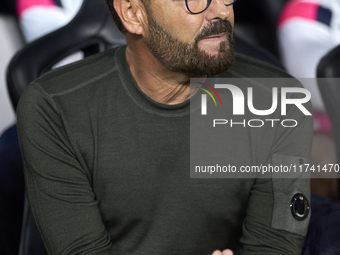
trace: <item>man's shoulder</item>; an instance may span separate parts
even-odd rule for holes
[[[80,86],[85,85],[106,76],[112,72],[117,69],[117,64],[115,60],[115,53],[117,49],[113,49],[96,54],[81,60],[61,67],[50,71],[37,78],[33,83],[38,85],[48,94],[56,94],[75,89]]]
[[[238,78],[294,78],[284,70],[268,63],[248,56],[236,53],[235,56],[235,60],[232,66],[227,72]]]

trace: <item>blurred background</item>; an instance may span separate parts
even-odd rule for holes
[[[2,134],[5,130],[7,128],[15,123],[15,116],[14,111],[10,102],[6,86],[6,80],[5,76],[6,68],[11,58],[15,53],[23,44],[23,38],[20,30],[18,26],[15,4],[16,1],[8,0],[3,0],[0,4],[0,134]]]

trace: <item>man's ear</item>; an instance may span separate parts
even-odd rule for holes
[[[127,31],[131,33],[132,34],[144,35],[146,31],[147,23],[147,15],[144,4],[139,0],[114,0],[113,3],[114,3],[114,7],[122,22]]]

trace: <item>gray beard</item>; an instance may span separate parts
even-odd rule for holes
[[[214,22],[211,26],[203,28],[202,30],[193,43],[185,43],[176,38],[175,38],[162,27],[148,14],[149,37],[143,39],[146,45],[155,58],[159,61],[168,69],[175,72],[181,72],[191,74],[192,76],[199,75],[215,75],[223,72],[230,68],[234,60],[234,47],[233,28],[229,21],[223,20]],[[228,38],[228,42],[221,42],[218,56],[211,56],[198,48],[198,42],[202,39],[208,36],[214,35],[226,32]]]

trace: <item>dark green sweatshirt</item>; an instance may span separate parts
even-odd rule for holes
[[[49,254],[176,255],[207,255],[218,249],[230,248],[237,254],[267,255],[280,254],[300,254],[309,219],[298,221],[291,214],[289,204],[294,194],[303,193],[309,198],[309,179],[278,180],[266,179],[191,179],[189,170],[190,150],[190,100],[178,105],[163,105],[152,100],[140,90],[130,72],[125,56],[125,47],[120,47],[85,59],[79,62],[51,71],[30,84],[20,101],[18,109],[18,127],[20,144],[23,156],[27,189],[31,208]],[[233,146],[235,153],[241,154],[243,149],[254,148],[255,152],[251,157],[270,157],[270,152],[306,159],[310,157],[312,133],[312,117],[300,120],[300,125],[282,139],[281,130],[268,134],[261,134],[265,139],[258,145],[252,137],[244,137],[241,148]],[[261,62],[237,55],[233,67],[219,76],[224,77],[289,77],[284,72]],[[264,93],[264,97],[272,96]]]

